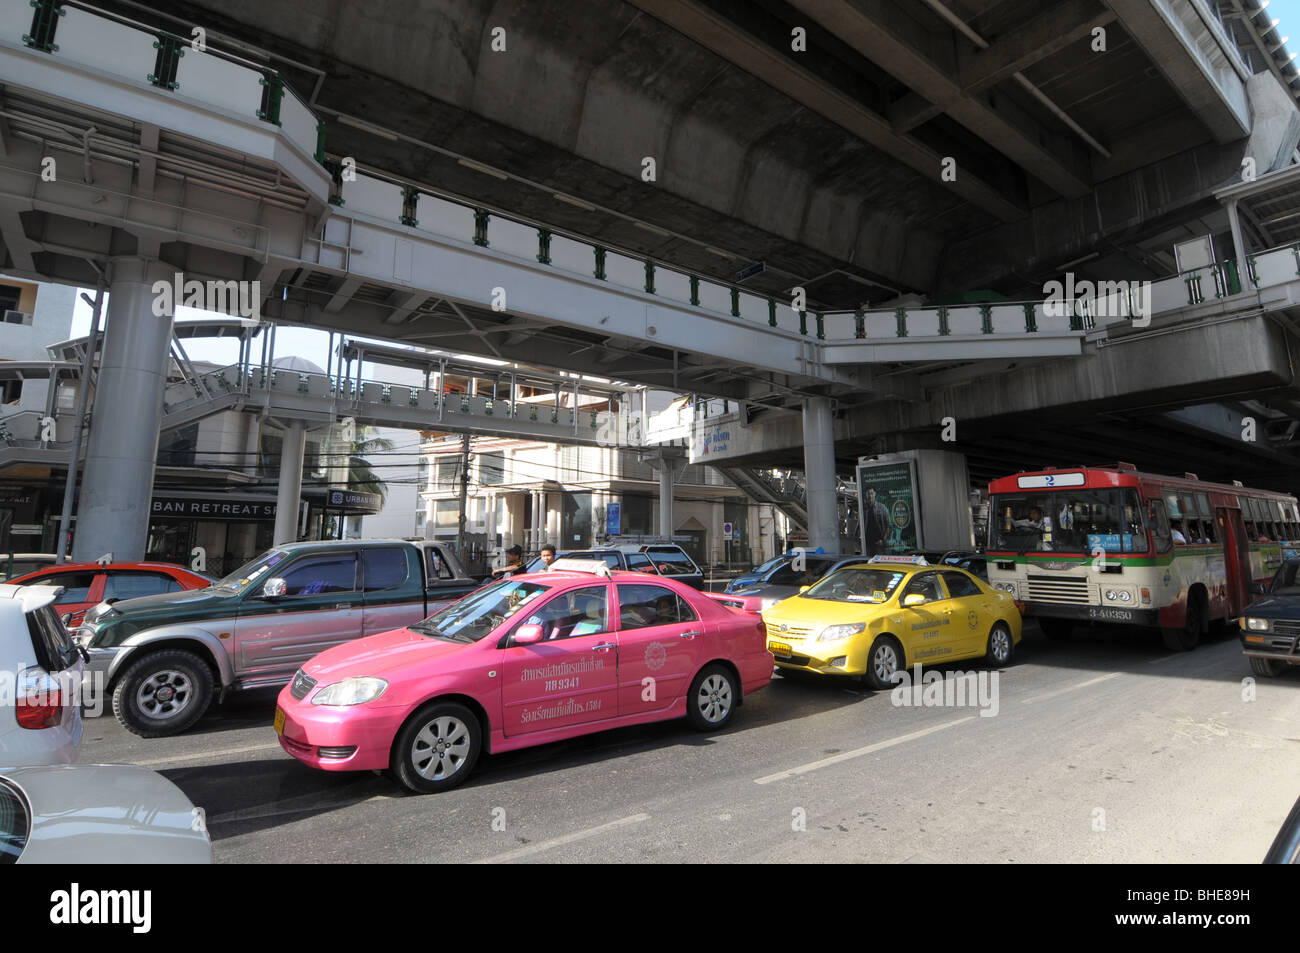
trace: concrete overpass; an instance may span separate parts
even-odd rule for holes
[[[261,311],[273,318],[741,400],[751,415],[800,412],[812,537],[833,523],[834,437],[864,432],[904,439],[930,425],[922,400],[969,409],[999,386],[1036,398],[1053,362],[1073,364],[1113,335],[1134,332],[1132,314],[1046,313],[1040,283],[1070,269],[1089,279],[1144,281],[1171,274],[1173,240],[1209,232],[1232,251],[1195,287],[1176,277],[1162,314],[1238,292],[1226,260],[1246,261],[1249,240],[1220,194],[1249,161],[1261,174],[1289,165],[1300,137],[1290,66],[1248,64],[1243,45],[1272,57],[1282,47],[1253,4],[1208,6],[1201,0],[1068,0],[1064,2],[704,2],[469,4],[430,11],[398,1],[356,7],[286,1],[91,7],[3,0],[0,4],[0,80],[5,84],[0,229],[8,272],[110,289],[102,384],[117,405],[143,409],[130,425],[92,424],[81,539],[90,550],[136,521],[153,462],[170,314],[155,315],[156,283],[174,277],[259,283]],[[1141,386],[1095,396],[1077,376],[1078,404],[1143,401]],[[1285,339],[1253,332],[1271,368]],[[881,418],[880,405],[912,410]],[[189,44],[198,24],[208,47]]]

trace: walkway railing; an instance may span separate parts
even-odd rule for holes
[[[278,71],[195,41],[195,37],[180,36],[74,0],[0,0],[0,40],[86,67],[156,90],[160,95],[171,96],[277,126],[285,136],[307,154],[324,161],[323,124],[286,84]]]
[[[254,363],[235,363],[199,374],[200,387],[187,378],[169,383],[164,396],[164,419],[219,400],[226,406],[276,393],[308,398],[303,407],[309,407],[313,398],[334,417],[409,419],[421,429],[438,430],[440,424],[453,431],[472,418],[478,418],[480,428],[492,419],[511,423],[511,431],[534,431],[538,439],[559,440],[570,433],[576,441],[626,447],[636,436],[637,421],[622,412],[560,406],[558,399],[548,398],[546,404],[530,398],[513,399],[505,384],[497,397],[443,391],[438,381],[427,387],[280,368],[269,369]]]

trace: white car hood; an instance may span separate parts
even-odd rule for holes
[[[205,824],[181,789],[150,769],[126,765],[62,765],[39,767],[0,768],[0,776],[22,791],[32,814],[27,844],[17,863],[95,864],[100,863],[212,863],[212,851]]]

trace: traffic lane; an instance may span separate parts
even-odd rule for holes
[[[1149,672],[1080,681],[1077,690],[1024,695],[1012,684],[996,717],[980,718],[945,710],[950,725],[886,750],[872,751],[775,782],[759,775],[750,786],[727,781],[692,790],[689,804],[670,796],[645,798],[639,805],[648,820],[602,834],[598,841],[558,845],[535,859],[559,862],[609,859],[671,862],[683,854],[698,861],[1211,862],[1259,862],[1300,789],[1293,753],[1300,716],[1300,678],[1259,686],[1253,702],[1242,696],[1242,684],[1217,677],[1214,656],[1232,647],[1215,646],[1180,680]],[[919,724],[917,709],[895,709]]]
[[[699,736],[678,722],[618,730],[485,759],[467,785],[434,798],[406,797],[384,781],[346,794],[352,801],[331,800],[344,787],[322,783],[322,810],[311,813],[310,782],[285,777],[321,775],[295,763],[270,770],[260,793],[238,777],[230,791],[208,790],[208,800],[228,803],[213,828],[220,859],[253,860],[293,843],[300,859],[328,861],[356,857],[341,831],[355,822],[366,827],[365,842],[381,853],[370,858],[406,861],[482,859],[647,814],[651,815],[553,849],[560,851],[608,850],[610,837],[635,845],[636,829],[654,829],[658,815],[673,815],[686,803],[692,818],[703,805],[716,805],[716,816],[732,819],[755,812],[772,817],[772,798],[747,792],[759,776],[782,772],[812,761],[835,759],[865,746],[896,742],[887,753],[860,756],[886,778],[871,777],[867,788],[891,788],[899,765],[924,764],[933,784],[933,764],[944,764],[949,721],[973,721],[979,737],[987,738],[982,722],[1023,725],[1024,716],[978,719],[970,710],[895,707],[887,694],[858,693],[826,683],[780,679],[748,700],[727,732]],[[1009,703],[1044,706],[1032,717],[1068,735],[1082,720],[1059,725],[1043,716],[1071,694],[1085,699],[1106,685],[1066,668],[1022,664],[1000,674],[1001,710]],[[1191,653],[1176,660],[1192,679],[1222,684],[1225,645],[1212,658]],[[853,764],[837,764],[810,772],[809,777],[833,777]],[[771,832],[764,830],[746,849],[760,852]],[[634,847],[628,859],[654,855],[649,847]],[[276,815],[278,799],[302,798]],[[825,704],[831,695],[842,695],[852,703]],[[258,803],[231,805],[230,797],[252,798]],[[1147,680],[1177,686],[1162,673]],[[777,813],[792,824],[792,804]],[[941,790],[934,795],[940,804],[951,798]],[[970,726],[952,726],[953,737]],[[429,814],[428,801],[436,801],[436,814]],[[726,853],[713,859],[744,859]],[[814,795],[824,782],[814,780]]]
[[[279,688],[269,688],[231,693],[223,705],[214,704],[189,731],[175,736],[146,739],[130,733],[118,722],[109,704],[98,717],[86,717],[80,760],[108,763],[130,763],[158,769],[162,765],[208,760],[214,763],[227,763],[241,753],[281,749],[271,729]]]
[[[727,734],[702,737],[677,722],[615,731],[484,759],[477,776],[464,788],[438,797],[439,815],[474,819],[464,830],[454,825],[438,831],[443,843],[495,848],[500,838],[479,842],[483,798],[512,796],[519,803],[491,805],[502,809],[491,819],[533,817],[537,831],[519,834],[531,843],[547,841],[553,831],[583,830],[593,802],[629,808],[616,819],[642,814],[640,796],[622,797],[607,784],[583,796],[584,809],[572,815],[554,811],[553,783],[582,785],[590,769],[616,779],[631,776],[636,790],[656,790],[667,776],[684,783],[717,775],[728,781],[744,780],[745,768],[780,754],[809,751],[830,758],[851,746],[886,740],[894,726],[904,735],[911,725],[893,723],[899,715],[885,696],[870,717],[853,717],[848,709],[860,699],[882,700],[857,688],[838,688],[828,679],[809,682],[777,679],[770,687],[750,697]],[[396,814],[428,812],[400,804],[427,800],[403,796],[387,779],[311,771],[281,753],[269,731],[275,692],[258,701],[252,695],[234,696],[229,716],[243,727],[222,732],[222,745],[228,738],[241,744],[212,751],[210,738],[189,735],[147,741],[122,732],[103,740],[115,743],[120,757],[105,757],[98,743],[83,752],[83,760],[152,760],[182,758],[191,766],[166,769],[209,814],[220,860],[227,844],[250,844],[264,833],[320,815],[326,836],[348,844],[347,833],[329,825],[382,827],[371,801],[397,801]],[[1021,644],[1020,664],[1001,674],[1005,691],[1013,675],[1025,697],[1070,686],[1079,674],[1072,670],[1099,662],[1085,646],[1040,645],[1041,658],[1051,664],[1036,664],[1033,639]],[[1219,674],[1223,662],[1202,652],[1178,656],[1162,675],[1190,665],[1198,675]],[[704,760],[673,759],[671,753],[686,746],[708,750]],[[231,859],[269,859],[259,848],[230,850]],[[397,849],[414,851],[412,859],[432,859],[422,847],[398,844]],[[1140,657],[1152,662],[1162,657],[1154,645]],[[92,736],[112,735],[117,723],[109,718],[107,729]],[[775,772],[789,766],[789,759],[769,765]],[[801,731],[798,726],[809,719],[816,723]],[[538,815],[537,804],[553,805]],[[465,803],[444,803],[460,795]],[[342,855],[355,856],[353,848],[344,848]],[[157,754],[165,742],[169,755]],[[1066,662],[1062,654],[1082,657]],[[231,757],[230,750],[249,749]],[[933,744],[933,738],[911,744]],[[740,770],[728,770],[734,759]]]

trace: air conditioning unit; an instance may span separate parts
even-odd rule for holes
[[[31,315],[17,310],[6,309],[4,312],[4,323],[21,324],[31,324]]]

